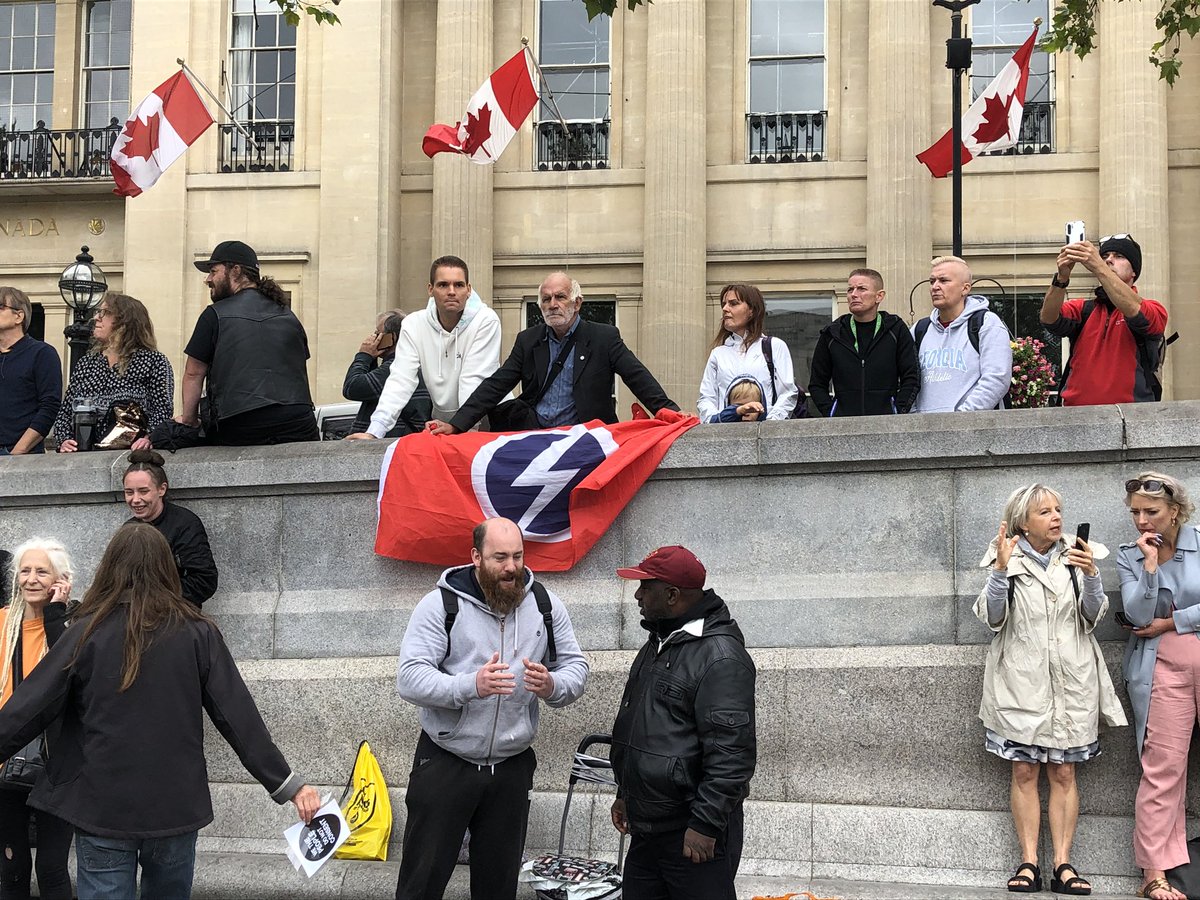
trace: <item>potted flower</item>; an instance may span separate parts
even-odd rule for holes
[[[1011,342],[1013,353],[1012,379],[1009,398],[1011,408],[1021,409],[1042,408],[1050,405],[1050,395],[1056,384],[1054,369],[1044,354],[1045,343],[1032,337],[1023,337]]]

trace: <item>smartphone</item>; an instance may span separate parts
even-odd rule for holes
[[[1076,530],[1077,545],[1082,549],[1082,544],[1087,542],[1090,536],[1090,523],[1081,523]]]
[[[1133,628],[1137,627],[1128,618],[1123,611],[1117,611],[1114,615],[1115,621],[1124,628]]]
[[[1066,223],[1065,234],[1067,244],[1081,242],[1085,240],[1085,223],[1081,220],[1071,221]]]

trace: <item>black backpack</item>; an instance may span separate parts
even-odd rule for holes
[[[1177,331],[1167,337],[1160,335],[1140,335],[1130,329],[1138,350],[1138,363],[1156,400],[1161,402],[1163,389],[1160,376],[1169,345],[1180,339]],[[1080,321],[1080,333],[1096,306],[1095,299],[1087,299],[1083,305]],[[1071,370],[1071,361],[1074,355],[1074,344],[1072,344],[1072,352],[1063,369],[1059,387],[1059,396],[1061,397]]]
[[[976,353],[980,353],[980,336],[985,317],[989,309],[979,309],[971,313],[968,319],[968,339]],[[916,323],[914,330],[914,338],[917,352],[919,353],[921,344],[931,324],[931,317],[925,317]],[[996,409],[1011,408],[1011,390],[1004,395]]]
[[[532,589],[538,609],[542,616],[546,629],[548,646],[547,651],[547,659],[550,664],[556,663],[557,657],[552,618],[552,606],[548,593],[542,584],[535,580],[532,585]],[[449,588],[440,587],[445,614],[444,626],[447,637],[447,647],[443,660],[448,657],[450,650],[452,628],[459,611],[459,596]]]

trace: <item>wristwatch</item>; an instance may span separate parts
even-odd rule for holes
[[[1064,281],[1060,281],[1056,273],[1052,278],[1052,285],[1057,288],[1064,289],[1068,288],[1070,283],[1069,279]]]

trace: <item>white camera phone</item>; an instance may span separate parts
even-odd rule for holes
[[[1081,220],[1067,222],[1065,232],[1067,244],[1081,242],[1085,240],[1085,223]]]

